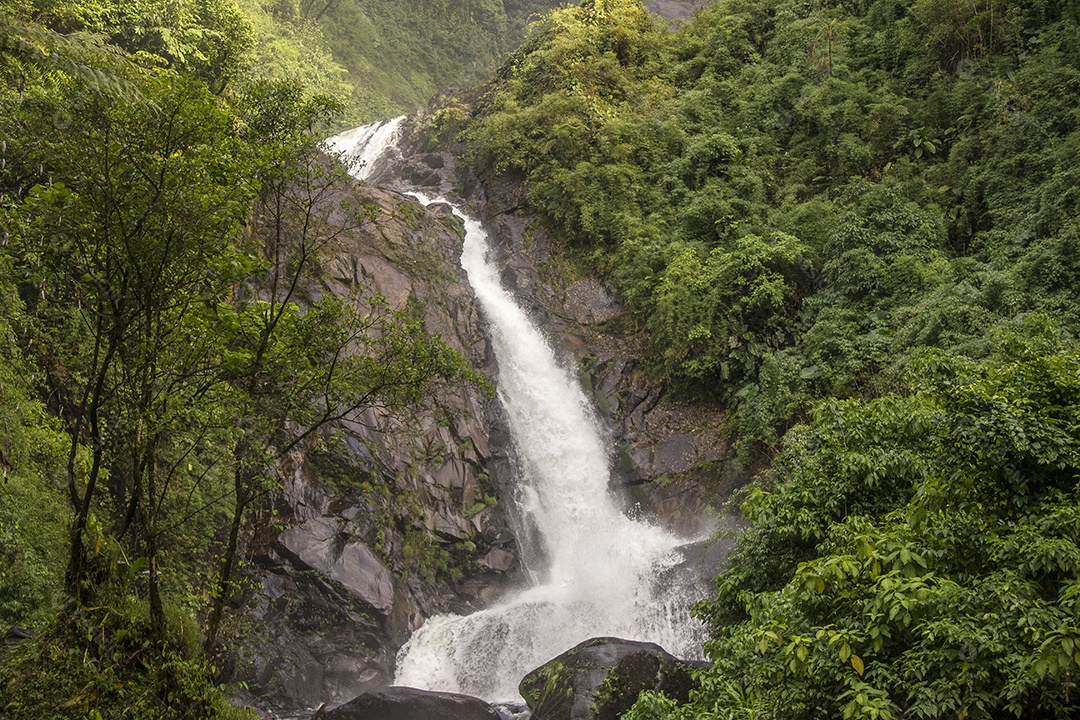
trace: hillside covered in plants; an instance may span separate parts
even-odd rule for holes
[[[445,110],[484,176],[521,185],[524,208],[556,236],[579,272],[602,276],[634,311],[633,331],[648,334],[652,375],[687,402],[711,398],[727,407],[725,427],[743,464],[761,469],[741,507],[752,522],[717,581],[717,595],[697,608],[711,632],[707,653],[715,663],[685,706],[659,695],[643,696],[629,718],[790,718],[1073,717],[1080,677],[1080,355],[1077,351],[1080,168],[1080,13],[1075,4],[1021,0],[820,0],[718,0],[672,36],[632,0],[595,0],[549,14],[472,104]]]
[[[334,119],[336,128],[346,128],[408,112],[423,106],[432,95],[448,87],[471,85],[487,78],[521,40],[529,19],[559,4],[554,0],[418,0],[410,3],[385,0],[238,0],[239,9],[250,19],[254,43],[248,61],[255,77],[299,79],[315,91],[342,98],[345,110]]]

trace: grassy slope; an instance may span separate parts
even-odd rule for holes
[[[384,0],[362,3],[357,0],[338,0],[321,12],[326,3],[291,3],[278,0],[242,0],[241,6],[257,28],[257,44],[250,72],[258,76],[293,77],[345,101],[347,110],[338,123],[345,127],[421,108],[433,94],[447,87],[476,83],[489,76],[502,59],[523,38],[528,18],[557,4],[552,0],[440,2],[403,3]]]

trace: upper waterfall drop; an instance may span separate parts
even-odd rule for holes
[[[481,224],[444,199],[412,193],[421,203],[446,202],[463,222],[466,232],[461,262],[490,328],[492,346],[499,365],[498,395],[505,408],[520,470],[521,502],[542,544],[543,567],[529,567],[536,584],[509,595],[496,605],[468,616],[442,615],[428,619],[399,653],[396,684],[467,693],[495,701],[516,699],[518,681],[533,668],[586,639],[605,635],[656,642],[677,655],[700,654],[700,625],[690,617],[688,608],[701,589],[679,586],[662,576],[682,559],[676,550],[683,541],[652,525],[626,517],[609,492],[609,457],[596,416],[575,375],[563,366],[541,332],[501,284],[497,267],[491,262],[487,234]],[[373,165],[393,140],[379,147],[378,128],[350,131],[361,145],[351,151]]]
[[[360,180],[367,180],[375,171],[377,162],[387,150],[396,143],[406,116],[400,116],[391,119],[369,124],[352,129],[326,139],[327,148],[332,153],[340,155],[351,175]]]

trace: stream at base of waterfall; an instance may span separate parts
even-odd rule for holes
[[[519,474],[517,497],[500,499],[520,503],[542,545],[539,566],[527,568],[534,584],[509,594],[490,608],[467,615],[438,615],[428,619],[399,652],[395,684],[469,694],[492,701],[517,701],[519,680],[531,670],[589,637],[608,636],[655,642],[677,656],[700,657],[703,629],[689,614],[689,605],[703,593],[695,578],[680,583],[675,567],[684,559],[677,549],[686,542],[655,526],[626,516],[609,491],[610,457],[592,407],[573,373],[562,363],[540,331],[500,283],[498,269],[491,261],[485,228],[447,200],[412,192],[420,203],[446,202],[464,223],[466,232],[461,262],[486,319],[498,365],[497,391],[508,417]],[[355,160],[353,174],[363,180],[379,157],[396,142],[402,120],[397,119],[356,129],[327,140],[331,149]]]

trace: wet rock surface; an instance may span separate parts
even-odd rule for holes
[[[694,684],[690,671],[701,663],[680,661],[655,644],[604,637],[586,640],[528,674],[521,682],[520,690],[532,713],[533,720],[616,720],[631,707],[642,690],[656,690],[685,703]]]
[[[297,566],[319,572],[342,585],[359,600],[367,604],[380,613],[388,613],[394,608],[395,594],[394,579],[390,572],[364,544],[352,538],[340,536],[339,519],[334,517],[321,517],[308,520],[280,535],[277,544],[283,555]]]
[[[489,704],[476,698],[460,694],[425,691],[406,687],[385,687],[364,694],[345,704],[317,716],[323,720],[500,720],[500,714]]]
[[[462,197],[485,224],[500,255],[503,283],[551,335],[554,344],[565,349],[612,440],[614,490],[623,493],[628,508],[653,516],[668,529],[687,538],[701,538],[716,527],[721,503],[749,479],[731,460],[726,436],[720,432],[724,415],[718,405],[673,402],[663,385],[650,378],[644,360],[647,354],[646,339],[635,318],[621,305],[613,291],[596,278],[576,276],[559,257],[553,239],[521,213],[522,188],[511,176],[486,177],[483,185],[470,170],[455,172],[452,146],[429,150],[431,144],[423,113],[406,121],[404,148],[426,148],[421,154],[407,150],[397,158],[398,169],[387,167],[375,180],[390,183],[408,183],[419,165],[431,169],[426,159],[436,153],[442,157],[442,168],[429,178],[431,192]],[[696,3],[677,3],[689,15]]]
[[[424,406],[394,415],[373,407],[338,424],[319,448],[291,454],[281,467],[286,487],[250,554],[248,611],[232,636],[227,678],[248,683],[247,701],[286,717],[326,703],[343,703],[392,682],[396,651],[427,617],[446,611],[466,613],[491,603],[522,577],[521,548],[530,546],[530,527],[515,514],[512,450],[500,405],[474,387],[443,388]],[[368,209],[364,222],[327,249],[320,283],[307,290],[311,301],[329,292],[352,302],[379,294],[390,309],[407,309],[490,380],[497,375],[482,321],[459,263],[463,229],[446,204],[423,207],[395,188],[420,187],[429,194],[458,197],[487,224],[500,257],[503,282],[567,353],[608,432],[613,448],[614,490],[624,493],[627,511],[649,514],[688,539],[702,537],[717,525],[716,503],[746,480],[728,461],[719,408],[674,403],[644,368],[645,340],[611,289],[595,278],[578,277],[561,265],[552,240],[520,215],[521,189],[511,179],[497,178],[485,188],[470,171],[456,168],[451,147],[431,145],[422,114],[406,123],[405,153],[380,163],[367,187],[346,187],[328,203],[348,199]],[[727,549],[723,542],[689,544],[682,560],[704,579],[712,575]],[[600,678],[600,685],[574,691],[595,700],[607,674],[599,670],[614,651],[607,640],[580,656],[591,668],[580,677]],[[673,672],[673,659],[641,660],[652,687]],[[646,656],[671,658],[654,646]]]

